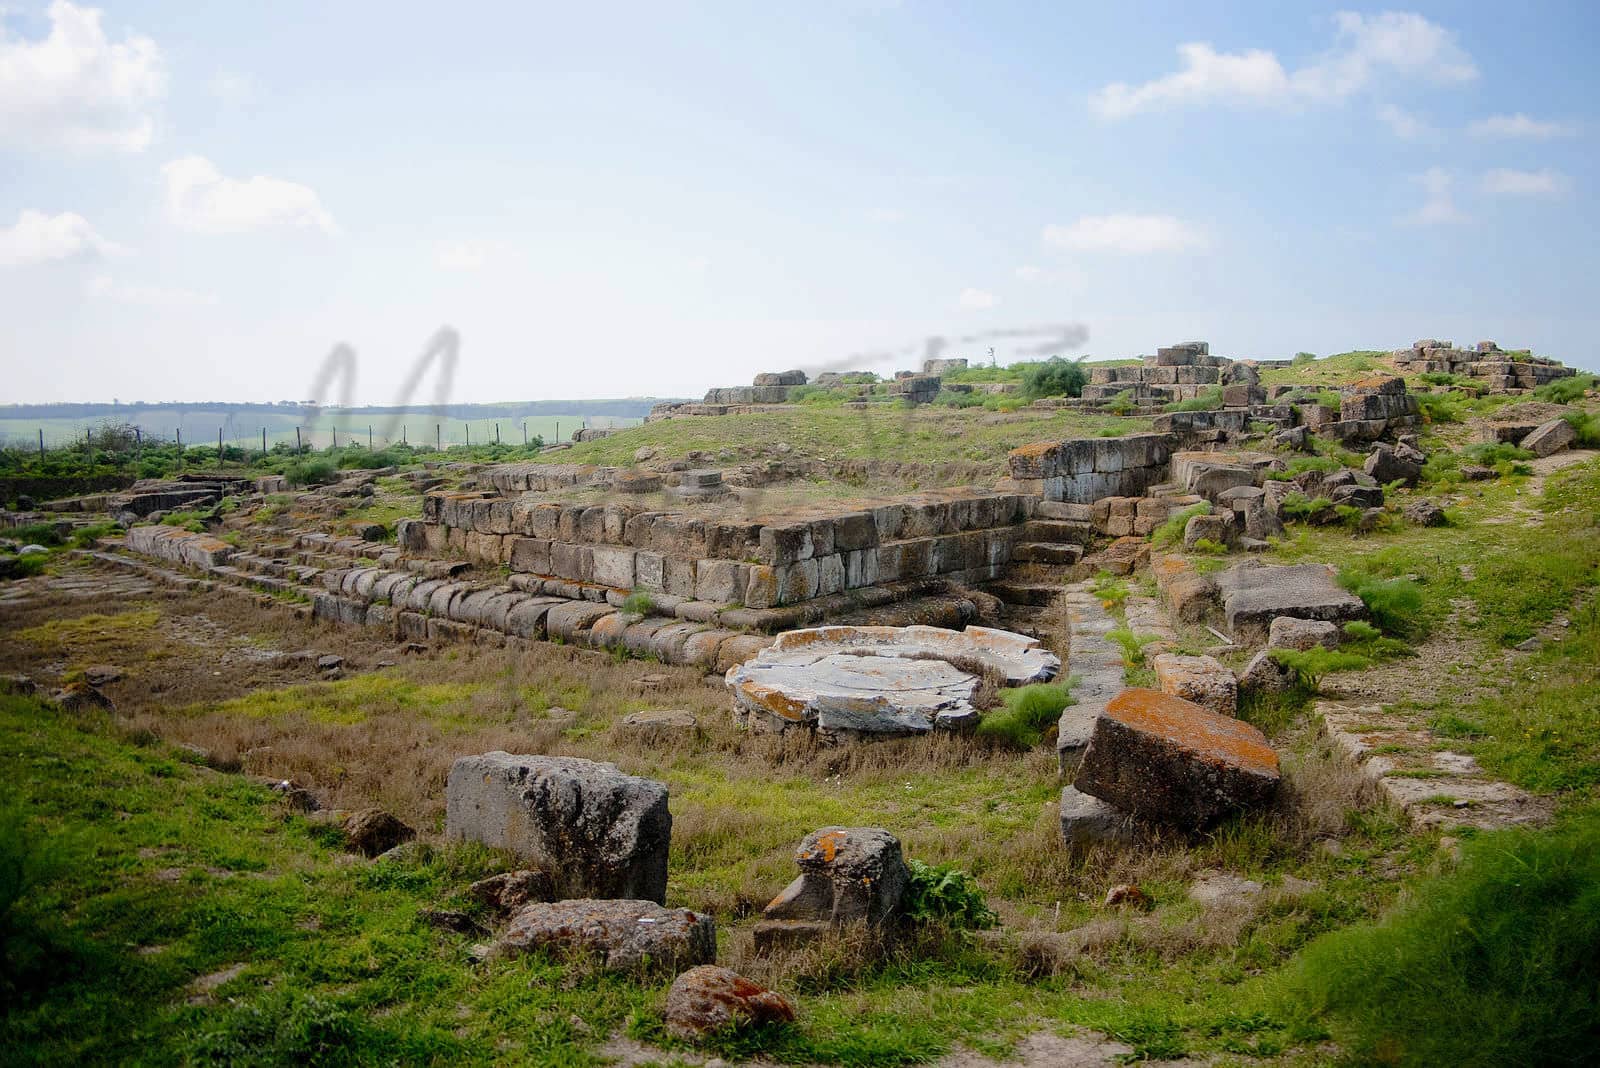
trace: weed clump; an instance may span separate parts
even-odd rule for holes
[[[1073,703],[1069,681],[1037,684],[1001,691],[1002,706],[985,714],[977,729],[978,735],[998,740],[1017,749],[1030,749],[1039,744],[1050,727],[1054,726],[1062,711]]]
[[[904,918],[915,924],[940,923],[955,929],[985,929],[995,926],[999,918],[987,905],[981,890],[974,879],[966,872],[947,864],[933,866],[911,858],[906,862],[911,876],[903,899]]]
[[[1151,534],[1151,546],[1158,548],[1174,545],[1182,539],[1188,520],[1197,515],[1211,514],[1212,508],[1210,502],[1203,501],[1187,507],[1172,515]]]
[[[1422,590],[1415,581],[1404,578],[1383,579],[1345,569],[1340,572],[1338,580],[1341,586],[1361,599],[1372,618],[1383,632],[1402,637],[1419,637],[1426,629],[1423,617],[1424,601]]]

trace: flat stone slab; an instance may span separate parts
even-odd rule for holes
[[[499,954],[510,955],[542,948],[559,955],[592,955],[608,971],[631,971],[654,967],[668,970],[714,963],[716,947],[714,922],[710,916],[687,909],[667,909],[654,902],[635,900],[577,900],[528,904],[513,917],[494,947]]]
[[[1245,722],[1208,711],[1187,700],[1150,690],[1128,689],[1109,702],[1096,723],[1089,746],[1084,753],[1073,785],[1080,791],[1139,817],[1190,827],[1202,827],[1236,809],[1260,805],[1270,799],[1280,779],[1277,755],[1258,729]]]
[[[1187,656],[1175,654],[1160,654],[1154,658],[1153,667],[1163,692],[1195,703],[1219,715],[1234,716],[1237,708],[1238,682],[1231,670],[1211,656]]]
[[[1233,637],[1240,642],[1258,644],[1267,641],[1272,620],[1280,615],[1343,624],[1365,616],[1365,607],[1359,598],[1339,586],[1332,568],[1322,564],[1275,566],[1252,561],[1237,565],[1216,576],[1229,629]]]
[[[889,735],[925,733],[936,728],[956,728],[975,724],[980,715],[973,703],[980,684],[979,672],[997,672],[1010,684],[1047,680],[1059,673],[1060,661],[1031,637],[977,626],[963,631],[916,625],[907,627],[837,626],[786,632],[751,659],[730,669],[725,679],[734,696],[737,717],[749,726],[780,730],[805,724],[830,733],[839,731]]]

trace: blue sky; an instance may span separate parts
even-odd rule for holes
[[[324,354],[341,341],[359,352],[358,400],[389,404],[426,339],[447,323],[462,335],[455,400],[696,393],[778,367],[913,366],[934,336],[950,339],[946,354],[982,356],[993,342],[1002,361],[1042,345],[1099,357],[1135,355],[1176,339],[1207,338],[1219,354],[1266,357],[1408,344],[1417,337],[1486,338],[1600,369],[1594,162],[1600,9],[1591,4],[1431,4],[1392,9],[1270,3],[1078,5],[891,2],[541,5],[57,3],[0,7],[0,298],[6,400],[302,399]]]

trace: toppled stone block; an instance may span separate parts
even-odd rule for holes
[[[795,1019],[795,1010],[787,999],[728,969],[711,965],[703,965],[684,972],[673,981],[667,996],[664,1018],[667,1031],[678,1038],[692,1041],[743,1027],[790,1022]]]
[[[711,916],[686,909],[666,909],[654,901],[619,899],[597,900],[580,899],[528,904],[512,918],[495,945],[496,954],[511,955],[541,948],[563,956],[583,955],[595,957],[603,968],[610,971],[675,970],[682,967],[709,964],[715,961],[715,926]]]
[[[1427,527],[1444,526],[1449,521],[1444,509],[1438,502],[1428,499],[1420,499],[1407,504],[1403,510],[1404,517],[1410,522]]]
[[[1533,453],[1537,457],[1546,457],[1569,447],[1576,439],[1576,432],[1565,420],[1557,418],[1542,424],[1530,433],[1522,440],[1521,447]]]
[[[801,874],[763,910],[763,919],[754,932],[757,950],[787,945],[824,930],[854,925],[880,926],[898,914],[910,878],[898,839],[884,829],[865,827],[851,828],[827,827],[810,834],[795,852]]]
[[[611,764],[566,757],[520,756],[499,751],[456,759],[447,783],[446,837],[474,841],[511,852],[552,874],[556,895],[573,898],[634,898],[664,902],[671,826],[666,785],[624,774]]]
[[[1269,649],[1264,649],[1254,655],[1240,675],[1238,685],[1241,693],[1284,693],[1293,689],[1298,681],[1296,673],[1273,658]]]
[[[644,710],[628,714],[619,722],[618,731],[624,736],[648,744],[669,743],[678,739],[693,738],[698,732],[698,721],[692,712],[685,710]]]
[[[807,384],[807,375],[803,370],[793,369],[787,371],[758,373],[753,380],[752,385],[756,387],[771,386],[799,386]]]
[[[1185,525],[1183,536],[1183,543],[1186,548],[1193,549],[1202,540],[1225,546],[1233,540],[1234,526],[1231,513],[1220,512],[1192,516]]]
[[[1365,616],[1365,607],[1359,598],[1338,586],[1331,567],[1321,564],[1273,566],[1249,559],[1215,576],[1229,630],[1236,641],[1246,644],[1265,642],[1273,618],[1286,615],[1341,624]]]
[[[1380,483],[1387,484],[1397,480],[1413,486],[1421,476],[1425,459],[1419,460],[1409,454],[1421,455],[1403,446],[1392,447],[1380,444],[1373,447],[1363,466],[1364,471]]]
[[[1272,649],[1286,649],[1306,651],[1320,645],[1330,649],[1337,648],[1340,641],[1340,629],[1335,623],[1323,620],[1305,619],[1292,616],[1280,616],[1273,619],[1269,626],[1267,648]]]
[[[1190,827],[1203,827],[1234,810],[1261,805],[1270,799],[1280,779],[1277,756],[1258,729],[1242,721],[1212,713],[1189,701],[1156,691],[1129,689],[1110,702],[1098,721],[1073,783],[1077,789],[1139,817]]]
[[[1186,656],[1164,653],[1155,657],[1152,665],[1163,692],[1192,702],[1216,714],[1232,717],[1236,714],[1238,685],[1233,672],[1211,656]]]
[[[535,870],[519,870],[493,875],[472,883],[466,893],[468,898],[482,905],[495,917],[505,917],[519,911],[529,903],[549,901],[555,897],[553,880],[547,872]]]
[[[319,825],[337,828],[343,835],[345,849],[370,857],[375,857],[415,838],[415,830],[391,814],[375,807],[357,811],[333,810],[312,812],[308,817],[309,821]]]

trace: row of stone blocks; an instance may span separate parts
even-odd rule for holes
[[[1090,383],[1095,386],[1128,385],[1142,384],[1149,385],[1197,384],[1201,385],[1214,384],[1220,382],[1221,372],[1217,366],[1166,366],[1126,365],[1116,367],[1094,368],[1090,370]]]
[[[570,464],[519,463],[492,465],[480,473],[480,479],[501,493],[547,492],[574,487],[609,484],[622,468],[593,465]]]
[[[1088,504],[1110,496],[1137,496],[1164,480],[1175,439],[1167,434],[1149,433],[1113,438],[1089,438],[1030,443],[1012,451],[1008,457],[1009,475],[1016,490],[1039,495],[1046,501]]]
[[[124,538],[125,544],[136,552],[172,563],[205,570],[225,564],[235,551],[232,545],[211,535],[192,533],[176,526],[148,525],[129,528]]]
[[[895,542],[1009,526],[1027,520],[1032,502],[1021,493],[955,488],[866,502],[858,507],[774,514],[761,518],[704,518],[687,513],[652,510],[634,504],[564,504],[529,495],[510,498],[471,493],[434,493],[423,497],[423,522],[485,534],[516,535],[577,544],[625,546],[688,557],[743,560],[776,565]]]
[[[843,592],[938,577],[969,583],[999,579],[1010,562],[1018,527],[1012,526],[911,539],[805,558],[778,565],[705,557],[698,558],[623,545],[590,544],[408,523],[402,532],[402,547],[438,555],[454,554],[481,563],[508,565],[512,571],[552,580],[715,603],[739,602],[754,610],[790,605]]]

